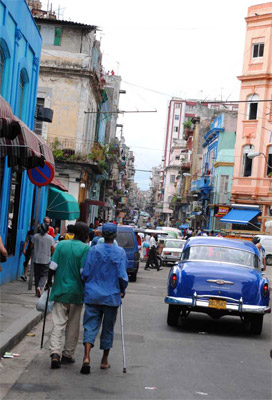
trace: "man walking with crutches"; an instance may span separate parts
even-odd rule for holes
[[[84,330],[84,337],[83,341],[85,349],[82,367],[80,373],[85,374],[90,374],[90,351],[93,346],[100,327],[102,322],[102,330],[100,340],[100,347],[103,351],[100,368],[105,369],[111,368],[108,362],[109,353],[113,343],[114,329],[118,308],[121,304],[121,299],[125,294],[125,290],[128,284],[127,268],[128,262],[125,251],[120,247],[113,244],[117,233],[117,226],[112,223],[105,223],[102,228],[102,234],[104,238],[104,243],[98,244],[90,249],[81,275],[84,283],[84,296],[85,310],[83,322]]]
[[[52,313],[52,320],[53,326],[50,338],[51,362],[51,368],[54,369],[60,368],[61,364],[71,364],[75,362],[73,357],[78,340],[79,333],[80,319],[83,302],[83,284],[81,280],[80,271],[84,264],[89,248],[86,242],[88,238],[89,229],[88,225],[82,222],[77,222],[74,227],[75,233],[74,239],[61,242],[57,244],[49,269],[47,288],[52,287],[52,278],[54,275],[54,281],[51,293],[50,300],[54,301],[54,305]],[[65,329],[65,340],[64,347],[62,347],[62,334]]]

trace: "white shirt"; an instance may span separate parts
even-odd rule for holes
[[[157,247],[157,243],[154,237],[152,236],[150,239],[150,247],[154,247],[153,246]]]

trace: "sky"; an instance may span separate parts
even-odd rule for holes
[[[106,71],[114,70],[122,79],[121,89],[126,90],[126,94],[120,96],[120,110],[129,111],[157,111],[150,113],[126,113],[118,117],[118,123],[123,125],[123,133],[126,143],[135,154],[136,182],[142,190],[148,190],[150,173],[136,170],[149,170],[161,162],[166,127],[167,109],[170,97],[179,97],[184,99],[239,100],[240,81],[236,78],[241,74],[244,49],[246,26],[245,19],[249,7],[263,2],[251,0],[170,0],[166,1],[150,0],[102,0],[49,0],[61,19],[98,26],[97,39],[101,40],[101,48],[103,55],[102,63]],[[47,0],[43,4],[43,9],[47,9]]]

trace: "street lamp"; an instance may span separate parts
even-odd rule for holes
[[[250,159],[252,159],[261,155],[263,155],[269,168],[272,169],[272,166],[270,165],[269,165],[266,155],[262,152],[251,152],[247,154],[247,157]]]

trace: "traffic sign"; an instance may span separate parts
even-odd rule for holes
[[[45,186],[47,185],[53,180],[54,176],[54,169],[52,165],[49,162],[45,161],[44,166],[44,167],[39,166],[32,169],[29,169],[27,173],[30,180],[33,184],[39,187]]]

